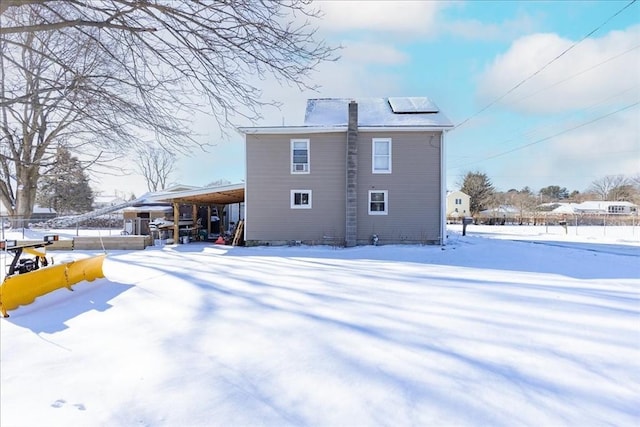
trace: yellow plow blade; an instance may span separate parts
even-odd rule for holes
[[[72,291],[71,286],[84,280],[89,281],[104,277],[102,269],[103,262],[106,255],[99,255],[62,264],[41,268],[28,273],[19,274],[6,277],[0,287],[0,311],[4,317],[8,317],[7,311],[15,309],[20,306],[30,304],[38,297],[49,293],[61,288],[65,287]]]

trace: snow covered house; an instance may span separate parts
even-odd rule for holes
[[[95,210],[107,208],[107,207],[121,205],[127,201],[122,198],[114,195],[112,196],[95,196],[92,208]]]
[[[444,234],[446,197],[444,168],[445,152],[445,133],[453,127],[452,123],[429,98],[308,99],[304,124],[300,126],[248,127],[238,129],[245,136],[246,170],[245,202],[246,206],[245,238],[248,244],[280,244],[288,242],[340,242],[350,246],[374,242],[387,243],[442,243]]]
[[[57,215],[55,210],[52,208],[43,207],[35,203],[32,213],[32,217],[37,218],[44,218],[46,219],[55,217]],[[9,210],[5,207],[4,203],[0,202],[0,216],[9,216]]]
[[[630,202],[624,201],[585,201],[581,203],[562,203],[551,212],[555,213],[576,214],[594,214],[598,215],[609,214],[613,214],[628,215],[637,213],[638,206]]]
[[[622,201],[584,201],[573,208],[578,213],[587,213],[610,214],[631,214],[637,212],[637,206],[630,202]]]
[[[447,218],[461,218],[470,215],[470,196],[465,193],[461,191],[452,191],[447,194],[446,208],[446,212]]]
[[[479,212],[478,216],[483,223],[494,224],[501,224],[503,225],[508,222],[513,222],[518,220],[522,215],[521,210],[514,206],[508,205],[501,205],[494,208],[487,209]]]

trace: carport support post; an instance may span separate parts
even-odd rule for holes
[[[192,227],[193,229],[190,234],[192,235],[189,237],[195,241],[199,240],[199,231],[197,224],[199,207],[197,204],[193,204],[192,207],[192,220],[193,222]]]
[[[173,230],[174,244],[179,243],[179,205],[177,202],[173,202],[173,219],[174,223]]]

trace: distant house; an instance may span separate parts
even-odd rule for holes
[[[94,202],[92,208],[95,210],[101,209],[112,206],[116,206],[122,204],[126,202],[123,198],[115,196],[94,196]]]
[[[470,196],[465,193],[461,191],[452,191],[447,194],[446,208],[446,212],[447,218],[461,218],[470,215]]]
[[[36,204],[33,208],[32,215],[32,219],[37,221],[38,220],[43,220],[53,218],[58,215],[55,210],[51,208],[42,207]],[[0,216],[8,216],[9,212],[2,202],[0,202]]]
[[[507,222],[513,222],[517,220],[521,217],[521,211],[516,207],[509,205],[500,205],[500,206],[493,208],[481,211],[478,214],[478,216],[482,222],[486,222],[490,224],[504,224]]]
[[[562,203],[552,211],[553,213],[574,214],[596,214],[600,215],[605,214],[613,214],[628,215],[637,213],[638,209],[638,206],[630,202],[622,201],[586,201],[581,203]]]
[[[453,127],[451,122],[429,98],[332,99],[310,99],[307,104],[304,126],[248,127],[238,129],[245,135],[246,169],[246,214],[245,237],[248,244],[279,244],[292,241],[309,242],[340,241],[349,246],[374,242],[387,243],[442,243],[445,223],[445,198],[444,153],[445,133]]]

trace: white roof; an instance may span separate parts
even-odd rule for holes
[[[127,207],[122,210],[128,212],[172,212],[173,209],[172,206],[150,205],[143,206],[137,206]]]
[[[348,120],[348,106],[351,101],[355,101],[358,105],[358,127],[434,127],[438,128],[453,127],[453,123],[444,115],[432,101],[425,97],[399,98],[368,98],[350,99],[342,98],[308,99],[305,117],[305,126],[347,126]]]
[[[557,207],[550,212],[557,213],[566,213],[571,214],[575,212],[575,207],[579,204],[573,203],[562,203]]]
[[[481,215],[510,214],[520,213],[519,209],[513,206],[507,205],[502,205],[500,206],[496,208],[484,210],[480,212],[480,216]]]
[[[56,212],[54,209],[46,207],[43,207],[37,204],[33,206],[33,214],[56,214]]]
[[[630,202],[624,201],[585,201],[581,203],[560,203],[558,207],[552,210],[553,213],[569,213],[592,212],[606,212],[610,206],[617,206],[632,207],[637,206]],[[556,203],[550,203],[545,205],[558,204]]]
[[[94,199],[94,204],[114,204],[112,205],[124,203],[126,201],[122,198],[117,196],[95,196]]]
[[[236,184],[214,185],[215,186],[202,187],[188,190],[167,192],[161,193],[155,193],[154,198],[156,200],[169,200],[174,198],[187,197],[199,196],[208,194],[214,192],[219,192],[239,190],[246,188],[244,183],[234,183]]]
[[[394,98],[333,98],[311,99],[307,101],[304,124],[293,126],[242,127],[237,129],[240,133],[281,134],[342,132],[346,131],[348,122],[348,106],[351,101],[355,101],[358,105],[358,131],[376,131],[381,129],[399,131],[448,130],[453,128],[453,124],[438,108],[432,101],[425,97],[396,97]]]

